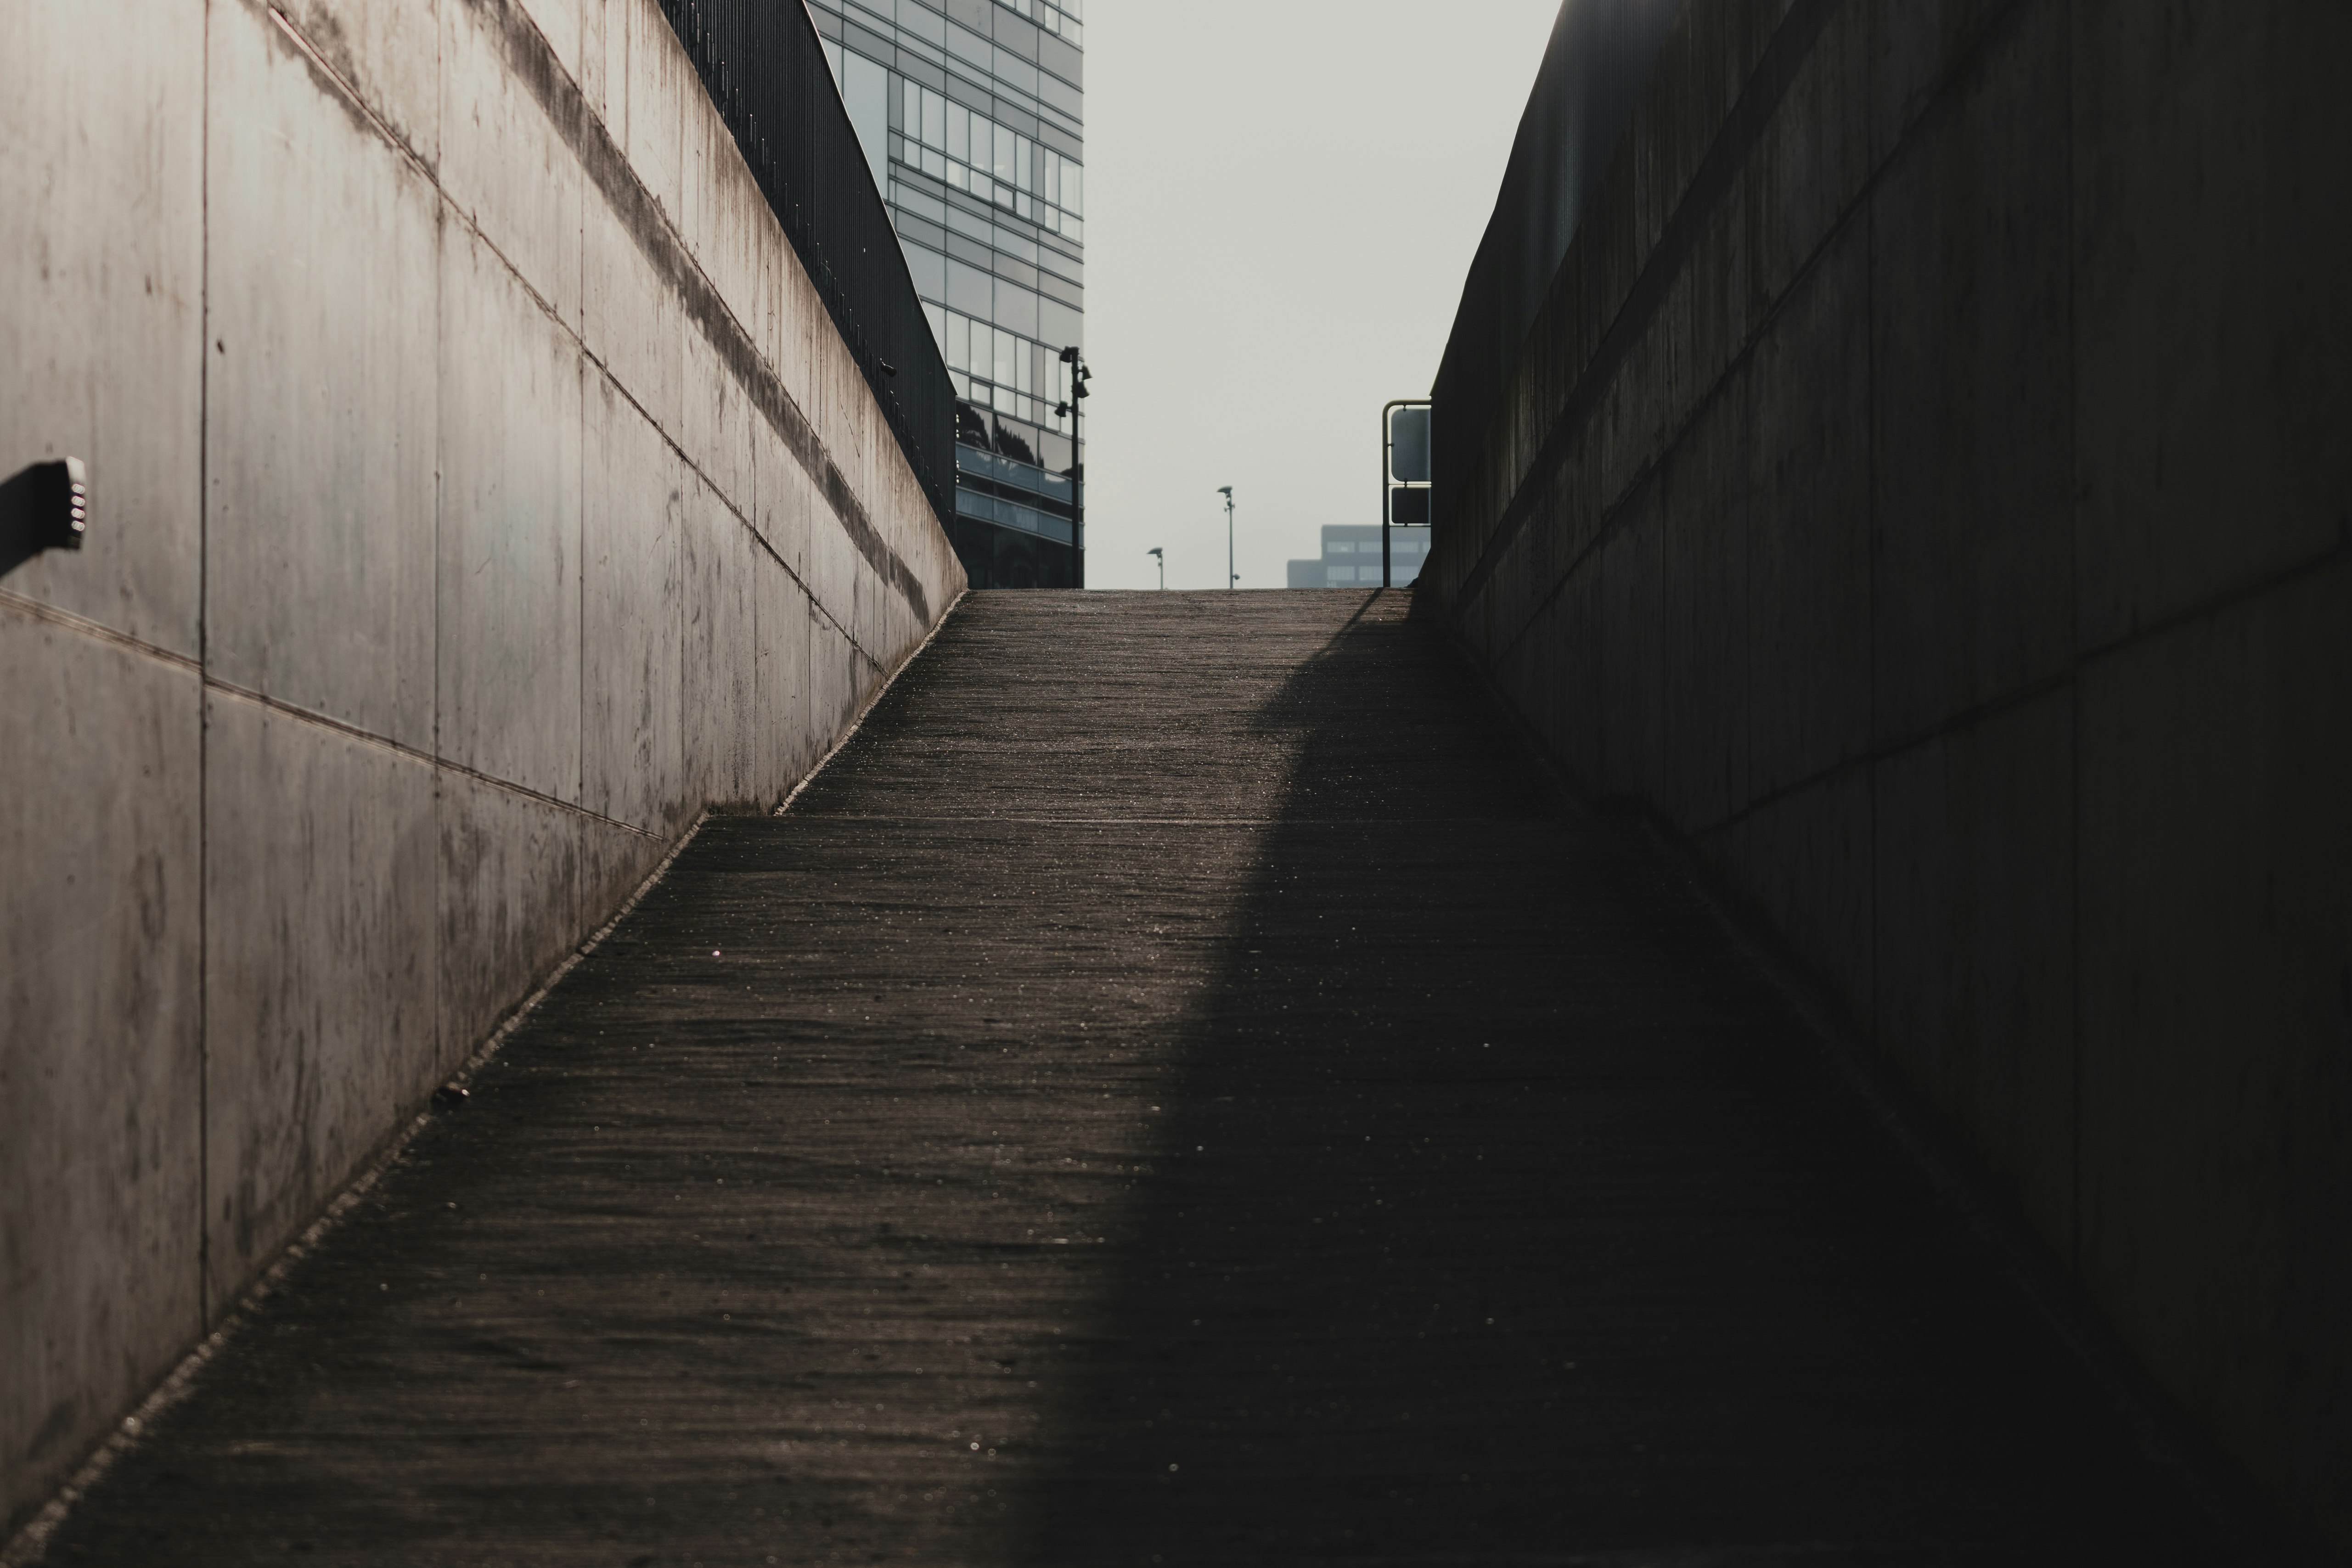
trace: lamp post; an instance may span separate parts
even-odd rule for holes
[[[1231,591],[1237,582],[1237,573],[1234,570],[1234,537],[1233,517],[1234,512],[1233,486],[1219,486],[1218,492],[1223,498],[1228,522],[1228,560],[1229,573],[1228,588]]]
[[[1092,371],[1084,364],[1079,345],[1067,345],[1058,354],[1060,361],[1070,368],[1070,397],[1055,404],[1055,416],[1070,418],[1072,425],[1073,458],[1072,472],[1073,543],[1076,585],[1084,588],[1083,547],[1083,463],[1077,456],[1080,442],[1080,401],[1090,395],[1087,385]]]
[[[1160,547],[1152,547],[1146,552],[1155,558],[1159,571],[1159,588],[1163,591],[1165,587],[1164,573],[1165,565],[1163,550]]]

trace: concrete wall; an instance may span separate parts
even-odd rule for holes
[[[1879,1051],[1960,1132],[2157,1378],[2294,1514],[2352,1547],[2352,323],[2343,280],[2352,274],[2352,10],[2321,0],[1691,1],[1511,372],[1510,391],[1423,577],[1513,700],[1590,788],[1643,804],[1687,837],[1832,986]]]
[[[27,0],[0,16],[0,472],[69,452],[89,460],[94,515],[85,551],[39,557],[0,591],[0,1523],[18,1523],[443,1077],[642,878],[703,808],[772,804],[801,777],[963,588],[962,572],[862,379],[652,0]]]

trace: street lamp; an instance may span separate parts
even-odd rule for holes
[[[1146,552],[1155,558],[1159,570],[1159,588],[1163,591],[1165,587],[1164,573],[1165,566],[1163,549],[1160,547],[1152,547]]]
[[[1079,345],[1067,345],[1059,351],[1058,360],[1070,368],[1070,397],[1055,403],[1055,418],[1070,418],[1074,457],[1072,465],[1073,546],[1076,586],[1084,588],[1083,547],[1083,462],[1076,455],[1079,449],[1079,403],[1091,394],[1087,384],[1091,379],[1091,370],[1084,364]]]
[[[1223,497],[1228,521],[1228,540],[1229,591],[1238,582],[1237,573],[1234,570],[1234,538],[1233,517],[1234,510],[1233,486],[1219,486],[1218,493]]]

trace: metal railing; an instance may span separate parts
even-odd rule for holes
[[[954,514],[954,392],[866,158],[835,86],[812,18],[801,0],[659,0],[662,7],[873,392],[943,527]]]

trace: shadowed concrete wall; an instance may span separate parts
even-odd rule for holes
[[[2352,443],[2347,440],[2347,270],[2352,270],[2352,10],[2315,2],[1689,0],[1483,429],[1452,433],[1475,461],[1438,476],[1446,521],[1423,578],[1512,700],[1588,787],[1651,810],[1693,842],[1830,984],[1884,1056],[1966,1137],[2154,1375],[2299,1517],[2352,1545]]]
[[[94,514],[87,549],[37,558],[0,584],[0,1523],[18,1523],[445,1075],[629,892],[704,808],[768,806],[801,778],[963,588],[963,574],[864,382],[653,0],[109,0],[0,7],[0,471],[69,453],[89,460]]]

